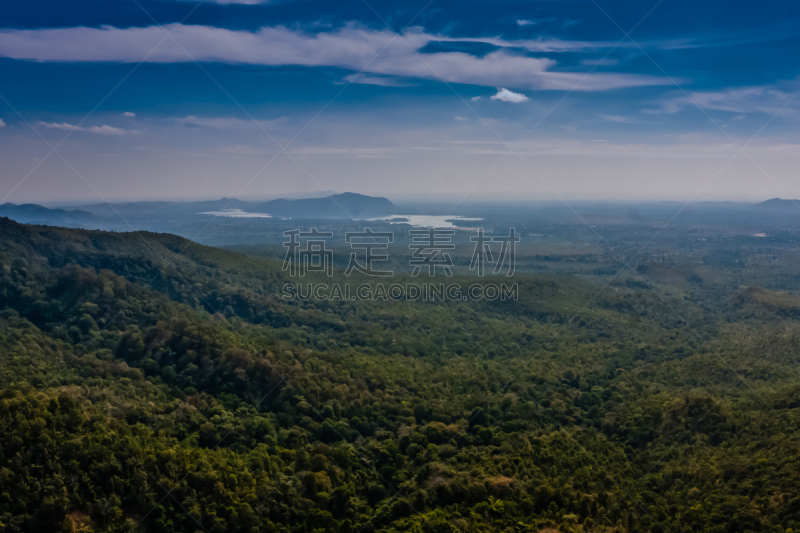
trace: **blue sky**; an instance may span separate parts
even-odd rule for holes
[[[800,196],[796,176],[798,152],[800,5],[785,0],[756,5],[742,1],[613,1],[609,0],[412,2],[280,0],[262,3],[257,0],[80,0],[65,2],[30,0],[0,6],[0,197],[6,201],[73,202],[79,201],[270,196],[320,190],[355,191],[398,198],[478,199],[761,199],[777,196]]]

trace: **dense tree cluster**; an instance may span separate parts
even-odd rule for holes
[[[796,296],[758,289],[718,294],[713,303],[637,287],[605,287],[575,278],[521,275],[519,302],[283,302],[279,295],[285,277],[276,263],[200,246],[169,235],[105,233],[27,226],[0,219],[0,380],[0,531],[314,532],[429,531],[788,531],[800,529],[800,473],[797,369],[800,329],[793,321]]]

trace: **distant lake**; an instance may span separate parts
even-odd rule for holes
[[[240,209],[225,209],[221,211],[217,211],[205,212],[199,214],[218,216],[238,218],[271,218],[271,215],[267,214],[259,213],[251,213],[243,211]]]
[[[384,221],[393,224],[407,224],[418,227],[452,228],[463,227],[457,226],[452,221],[465,222],[482,221],[482,218],[472,218],[448,215],[393,215],[386,217],[380,217],[367,219],[371,221]]]
[[[361,220],[386,222],[392,224],[408,224],[415,227],[442,228],[455,228],[470,229],[463,226],[458,226],[452,222],[473,222],[482,221],[482,218],[471,218],[459,216],[443,215],[389,215],[389,216],[369,218]],[[205,215],[210,215],[223,217],[242,218],[273,218],[269,214],[245,212],[240,209],[226,209],[219,211],[214,211],[199,213]]]

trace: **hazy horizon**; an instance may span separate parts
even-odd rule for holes
[[[482,199],[470,199],[459,202],[461,198],[456,196],[424,197],[372,194],[366,196],[384,197],[401,206],[416,204],[421,205],[454,204],[461,206],[500,206],[505,205],[556,206],[627,205],[670,204],[689,205],[722,203],[745,204],[758,204],[772,199],[795,200],[795,198],[783,198],[779,196],[726,199],[645,198],[635,199],[593,198],[561,198],[545,199],[533,197],[508,196],[502,197],[488,197],[484,194]],[[108,203],[117,204],[123,203],[166,202],[186,203],[225,200],[231,197],[199,196],[193,197],[111,198],[107,198]],[[17,204],[35,204],[50,208],[61,207],[76,207],[106,203],[90,198],[81,200],[65,201],[37,201],[33,199],[28,201],[6,202]],[[327,194],[295,192],[284,195],[270,196],[243,196],[235,199],[245,202],[265,202],[277,199],[294,199],[317,198],[327,196]],[[332,195],[348,192],[362,194],[358,191],[327,191]]]

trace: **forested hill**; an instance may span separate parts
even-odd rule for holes
[[[521,275],[518,302],[284,302],[280,293],[286,278],[279,263],[201,246],[171,235],[144,233],[119,234],[22,225],[0,218],[0,511],[0,531],[312,532],[433,531],[788,531],[800,528],[799,402],[797,296],[752,288],[739,293],[706,294],[708,305],[677,288],[606,285],[574,278]]]

